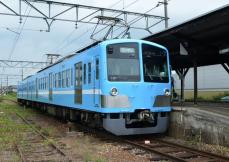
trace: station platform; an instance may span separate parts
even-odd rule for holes
[[[197,104],[195,104],[191,102],[186,102],[182,104],[178,103],[174,103],[172,107],[173,111],[185,110],[188,109],[192,108],[197,109],[204,111],[215,113],[217,115],[222,115],[228,117],[229,117],[229,103],[209,103],[201,102]]]
[[[214,144],[229,147],[229,135],[228,137],[229,131],[229,103],[201,103],[195,104],[187,102],[187,103],[178,104],[176,103],[173,104],[173,110],[170,115],[170,124],[168,132],[169,135],[176,138],[181,138],[187,140],[194,140],[197,142],[202,142],[210,144]]]

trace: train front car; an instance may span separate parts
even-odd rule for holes
[[[165,48],[157,44],[140,40],[123,40],[121,43],[120,40],[115,40],[111,41],[107,41],[102,44],[103,50],[105,52],[103,60],[104,64],[102,66],[105,82],[101,82],[101,90],[103,95],[101,97],[101,107],[105,115],[103,119],[103,127],[108,131],[114,134],[119,135],[148,134],[155,133],[162,133],[166,131],[168,126],[168,114],[171,110],[170,99],[171,86],[168,53]]]

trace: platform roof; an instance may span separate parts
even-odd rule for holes
[[[147,37],[143,39],[161,44],[165,46],[169,49],[170,54],[171,62],[173,69],[184,68],[192,67],[195,60],[196,60],[198,66],[212,65],[216,64],[229,63],[229,54],[228,50],[229,46],[229,4],[218,9],[205,14],[165,30]],[[184,48],[186,50],[180,50]]]

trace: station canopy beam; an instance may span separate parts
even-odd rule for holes
[[[22,17],[40,19],[44,20],[47,25],[47,32],[49,32],[54,21],[74,22],[77,29],[78,23],[84,23],[97,25],[97,24],[105,26],[110,25],[110,23],[106,21],[97,21],[99,17],[107,16],[108,17],[112,15],[115,18],[122,19],[124,23],[116,23],[115,26],[119,27],[128,28],[139,29],[148,31],[153,26],[159,23],[168,19],[162,16],[155,15],[144,13],[140,13],[128,11],[106,8],[84,5],[69,3],[58,2],[54,1],[40,0],[18,0],[19,4],[17,9],[10,7],[9,2],[4,2],[0,1],[0,6],[4,7],[7,10],[4,12],[0,12],[1,15],[15,16],[19,16],[22,23]],[[23,8],[28,7],[31,7],[31,11],[29,15],[22,14]],[[142,25],[137,24],[141,19],[146,24]],[[149,23],[152,22],[152,24]]]
[[[158,43],[167,47],[170,54],[170,61],[172,69],[176,71],[181,81],[181,89],[184,89],[184,80],[185,72],[189,68],[193,68],[193,79],[194,94],[193,96],[195,105],[197,103],[198,93],[198,67],[203,66],[215,65],[220,64],[229,73],[229,14],[229,3],[227,5],[197,17],[185,22],[164,30],[157,33],[144,38],[144,40],[150,41]],[[181,91],[181,99],[183,96],[183,91]]]
[[[227,63],[220,64],[224,67],[223,68],[228,72],[229,75],[229,62]]]

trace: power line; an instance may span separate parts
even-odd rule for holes
[[[16,34],[15,40],[13,44],[13,46],[10,52],[8,59],[10,60],[12,56],[12,55],[14,52],[16,48],[17,43],[19,40],[21,34],[23,30],[24,26],[31,11],[32,7],[31,7],[26,18],[25,19],[25,20],[21,28],[21,30],[20,28],[17,36]],[[29,6],[27,6],[27,7],[24,14],[26,13]]]
[[[69,43],[56,51],[57,52],[65,48],[67,47],[65,46],[69,46],[69,45],[77,40],[79,40],[81,36],[85,35],[86,34],[90,31],[91,31],[91,29],[95,28],[93,27],[90,28],[79,36],[77,37],[79,38],[74,39]],[[125,8],[127,8],[131,6],[140,0],[134,0],[136,1],[132,2],[125,6]],[[115,5],[111,5],[111,7],[116,5],[122,1],[123,0],[119,0]],[[105,28],[104,26],[104,29],[108,27],[107,25]],[[113,16],[116,14],[111,15]],[[73,52],[76,50],[72,51]]]
[[[156,8],[157,8],[165,3],[161,2],[158,2],[154,7],[146,11],[144,14],[146,14],[155,9]],[[138,16],[140,17],[135,18],[128,22],[129,23],[131,23],[128,25],[131,25],[142,19],[144,17]],[[149,27],[149,28],[153,26],[162,22],[163,21],[165,20],[161,20],[157,22]],[[118,28],[114,30],[114,32],[121,28],[122,27],[118,27]],[[170,1],[172,0],[167,0],[167,3]],[[167,19],[166,17],[165,19]]]
[[[60,42],[62,43],[58,45],[55,49],[59,47],[61,47],[61,48],[60,48],[54,52],[56,53],[62,49],[62,48],[61,45],[62,44],[71,37],[74,33],[76,29],[73,30],[73,31],[68,34],[66,38],[62,39],[64,40]],[[122,1],[124,0],[120,0],[115,3],[107,7],[110,8],[111,7],[112,8],[117,5]],[[87,32],[85,34],[90,31],[90,30],[87,30]],[[135,0],[137,1],[139,0]],[[85,25],[84,23],[83,25]],[[93,28],[92,26],[91,30],[92,28]],[[82,29],[82,26],[81,27]]]

